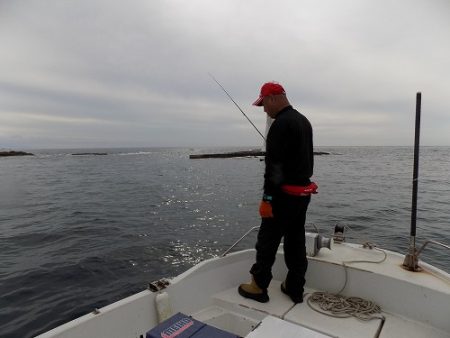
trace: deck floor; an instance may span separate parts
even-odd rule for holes
[[[382,313],[387,318],[383,325],[381,318],[368,321],[362,321],[353,317],[347,318],[336,318],[324,315],[312,309],[306,302],[307,296],[317,290],[305,289],[305,301],[300,304],[294,304],[287,295],[283,294],[280,289],[281,281],[273,280],[268,290],[270,299],[269,303],[261,303],[241,297],[237,291],[237,287],[222,291],[213,296],[214,307],[202,311],[193,317],[223,329],[228,329],[231,321],[234,326],[234,333],[251,338],[266,337],[263,328],[264,322],[271,318],[272,322],[280,319],[286,323],[285,328],[287,333],[293,324],[297,327],[298,337],[353,337],[363,338],[368,337],[395,338],[400,337],[417,338],[421,337],[444,338],[450,338],[450,333],[438,331],[421,323],[410,321],[392,314]],[[227,313],[229,317],[226,325],[217,318]],[[292,338],[297,337],[289,334]]]

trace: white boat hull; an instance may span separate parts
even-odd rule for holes
[[[244,337],[254,338],[267,336],[270,327],[275,327],[280,319],[286,330],[293,324],[302,337],[409,337],[450,337],[450,274],[421,262],[423,272],[412,272],[402,269],[403,255],[386,251],[386,259],[380,263],[368,263],[382,260],[384,252],[351,244],[335,244],[332,250],[322,249],[316,257],[310,257],[306,280],[306,293],[317,291],[338,292],[347,283],[342,295],[359,297],[376,302],[381,308],[385,320],[377,319],[365,322],[352,317],[344,319],[329,317],[312,310],[306,302],[296,305],[278,289],[287,272],[281,247],[273,270],[274,279],[269,289],[270,302],[263,304],[240,297],[236,287],[249,279],[249,269],[254,262],[255,250],[246,250],[202,262],[170,281],[170,285],[158,292],[146,290],[63,325],[39,336],[39,338],[76,338],[87,337],[128,338],[145,337],[145,333],[170,314],[181,312],[212,325]],[[157,296],[164,293],[163,300],[156,301]],[[297,337],[287,333],[288,337]]]

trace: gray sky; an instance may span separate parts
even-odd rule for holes
[[[423,92],[421,144],[450,146],[450,2],[446,0],[280,0],[273,2],[250,0],[213,1],[209,0],[0,0],[0,148],[155,146],[240,146],[261,145],[261,137],[208,75],[213,73],[262,132],[265,127],[265,115],[261,108],[251,106],[264,82],[275,80],[284,86],[292,104],[306,115],[313,124],[316,146],[349,145],[412,145],[414,138],[415,93]]]

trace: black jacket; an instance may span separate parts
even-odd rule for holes
[[[265,161],[266,165],[264,179],[264,194],[273,196],[281,193],[281,186],[285,184],[302,186],[310,184],[310,178],[313,173],[314,160],[313,149],[313,134],[311,125],[307,118],[289,105],[278,113],[268,132],[266,143],[266,154]]]

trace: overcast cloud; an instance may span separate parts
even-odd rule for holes
[[[414,137],[415,92],[423,92],[421,144],[450,146],[450,2],[446,0],[281,0],[274,2],[243,0],[133,0],[0,0],[0,148],[37,148],[151,146],[248,146],[261,144],[261,138],[228,98],[207,74],[212,72],[261,131],[265,129],[265,115],[261,108],[251,107],[263,82],[274,80],[284,85],[292,104],[311,120],[315,133],[315,144],[319,146],[346,145],[412,145]]]

